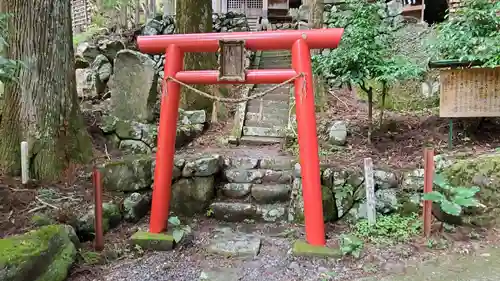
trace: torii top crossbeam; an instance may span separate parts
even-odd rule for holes
[[[245,48],[253,51],[260,50],[289,50],[298,39],[304,39],[310,49],[321,49],[336,48],[340,41],[344,30],[339,28],[333,28],[331,29],[297,30],[285,30],[261,32],[246,32],[216,33],[207,33],[185,34],[167,35],[139,36],[137,39],[138,46],[141,52],[151,54],[164,54],[166,49],[170,45],[176,45],[184,52],[215,52],[219,49],[219,40],[245,40]]]

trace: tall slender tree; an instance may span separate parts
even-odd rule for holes
[[[187,34],[188,33],[201,33],[212,32],[212,0],[177,0],[176,5],[176,21],[177,33]],[[186,53],[184,61],[185,69],[188,70],[194,70],[215,69],[216,63],[216,57],[214,53]],[[197,109],[211,109],[213,104],[211,100],[202,97],[184,88],[182,92],[182,106],[186,108]],[[203,91],[207,92],[214,91],[215,87],[201,86],[201,85],[197,87]]]
[[[5,86],[5,101],[3,114],[0,124],[0,170],[11,173],[19,173],[20,169],[19,145],[21,141],[28,141],[32,177],[48,180],[57,179],[71,162],[83,162],[92,158],[92,148],[90,138],[85,128],[79,107],[76,91],[74,56],[72,40],[71,1],[65,0],[2,0],[2,11],[12,16],[8,17],[7,57],[11,59],[21,61],[24,66],[16,73],[18,82],[7,82]]]

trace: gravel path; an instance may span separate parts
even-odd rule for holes
[[[303,227],[289,224],[227,224],[203,219],[192,221],[191,225],[195,226],[193,234],[184,244],[169,252],[151,252],[138,259],[115,261],[97,271],[98,276],[90,276],[90,274],[76,274],[68,281],[204,281],[254,281],[258,280],[273,281],[418,281],[436,280],[479,281],[500,280],[500,273],[489,259],[500,262],[500,250],[493,249],[496,240],[492,242],[476,240],[457,244],[446,250],[428,250],[423,241],[410,244],[402,244],[384,247],[365,246],[361,259],[355,260],[348,257],[338,260],[331,258],[311,258],[295,257],[291,255],[291,245],[297,239],[303,239]],[[255,235],[261,239],[259,255],[245,258],[235,256],[227,257],[209,253],[208,248],[216,240],[221,229],[229,229],[232,234],[238,233],[248,237],[249,242]],[[345,227],[330,224],[327,228],[327,245],[335,245],[340,233],[345,232]],[[460,276],[475,276],[475,273],[487,279],[459,279]],[[146,224],[142,223],[140,228],[145,229]],[[404,276],[413,276],[409,279],[404,279]],[[124,248],[123,244],[114,247]],[[438,262],[431,263],[427,261],[437,260]],[[489,276],[499,276],[494,278]]]
[[[195,281],[200,280],[223,281],[251,281],[260,280],[264,278],[268,281],[296,281],[351,280],[372,275],[380,269],[384,271],[399,272],[405,268],[402,259],[413,259],[417,260],[421,258],[410,245],[399,245],[382,249],[367,249],[362,259],[355,261],[348,258],[341,260],[330,258],[309,258],[295,257],[291,255],[292,242],[299,238],[303,240],[303,227],[287,224],[223,224],[208,220],[202,220],[192,223],[197,226],[193,234],[194,238],[172,252],[160,252],[148,253],[138,259],[114,262],[103,269],[98,276],[74,276],[71,281],[95,280],[116,281]],[[233,233],[242,233],[249,236],[256,235],[261,239],[261,247],[258,255],[254,257],[225,257],[209,253],[206,248],[213,241],[217,231],[222,228],[231,228]],[[336,244],[337,236],[342,230],[337,226],[330,226],[327,233],[329,245]]]
[[[140,259],[123,263],[109,268],[103,280],[110,281],[126,280],[131,281],[159,281],[166,280],[187,281],[200,280],[200,276],[214,277],[205,280],[230,281],[239,280],[243,281],[258,280],[264,278],[270,281],[311,280],[320,280],[322,274],[339,271],[340,264],[331,259],[300,259],[291,256],[290,249],[295,235],[300,235],[299,228],[289,228],[289,226],[253,225],[230,225],[233,229],[246,233],[260,236],[262,242],[259,254],[255,257],[245,258],[232,257],[228,258],[207,253],[206,248],[210,242],[215,229],[211,227],[205,227],[195,233],[196,239],[184,248],[177,251],[152,253]]]
[[[500,268],[498,265],[500,261],[500,249],[494,248],[487,248],[480,251],[469,256],[459,255],[455,255],[445,256],[409,269],[404,276],[389,276],[382,278],[364,278],[357,281],[442,281],[495,281],[500,280]]]

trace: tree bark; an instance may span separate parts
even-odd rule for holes
[[[151,9],[153,16],[151,17],[155,18],[157,13],[157,5],[156,0],[151,0]]]
[[[183,34],[192,33],[203,33],[212,32],[212,5],[211,0],[177,0],[176,11],[176,21],[177,33]],[[216,69],[216,58],[215,53],[185,53],[184,68],[187,70],[207,70]],[[183,87],[181,99],[181,107],[189,109],[206,109],[208,113],[212,108],[212,101],[197,94]],[[209,87],[205,85],[201,85],[196,87],[202,91],[217,95],[216,87],[212,87],[213,93]]]
[[[30,170],[32,178],[47,180],[57,180],[70,163],[88,161],[92,156],[92,148],[90,138],[85,128],[78,102],[76,91],[74,56],[72,40],[71,1],[63,0],[3,0],[4,13],[12,15],[9,19],[9,28],[7,41],[9,45],[7,52],[9,58],[21,61],[24,65],[18,73],[18,83],[6,83],[5,88],[5,104],[3,117],[0,123],[0,169],[8,173],[20,174],[20,141],[29,142]]]
[[[322,28],[323,24],[324,1],[325,0],[309,0],[307,5],[309,6],[308,24],[310,28]],[[315,49],[310,51],[312,55],[316,55],[320,53],[320,49]]]
[[[323,24],[324,1],[325,0],[309,0],[309,12],[308,21],[311,28],[322,28]]]

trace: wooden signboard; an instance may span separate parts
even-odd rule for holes
[[[219,61],[219,72],[218,81],[244,82],[246,77],[246,69],[245,44],[245,40],[220,40],[219,43],[220,52]]]
[[[440,70],[440,117],[496,117],[500,116],[500,67],[495,68],[478,68],[460,69]]]

